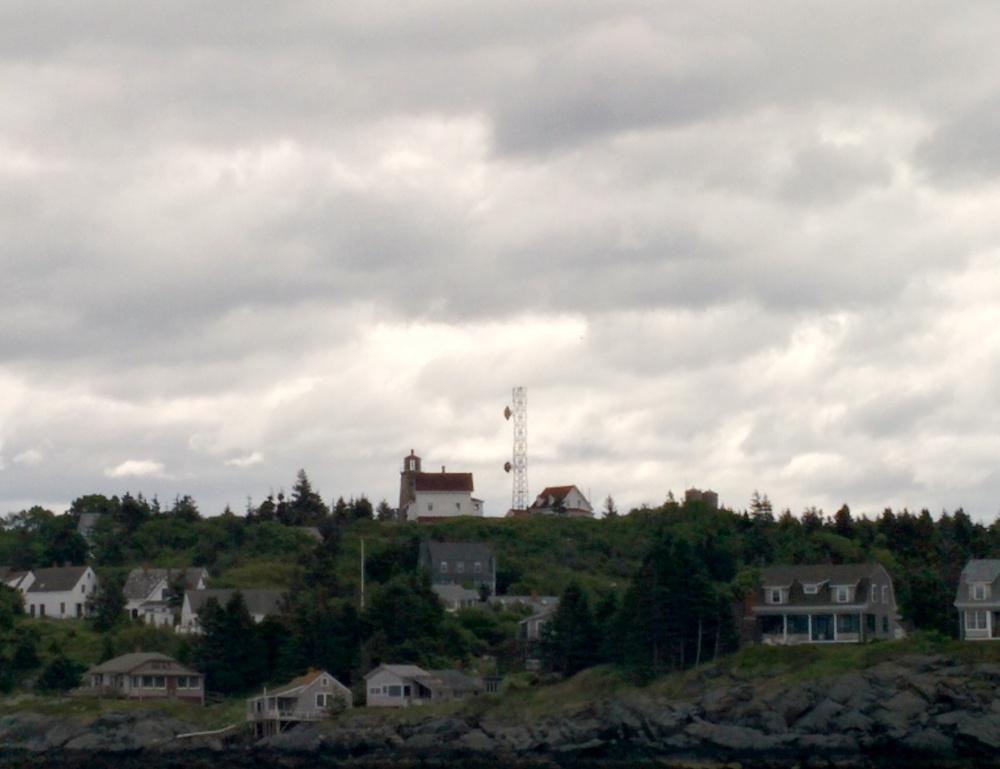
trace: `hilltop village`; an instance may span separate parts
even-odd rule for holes
[[[502,696],[509,691],[555,684],[593,668],[618,671],[628,681],[643,682],[719,660],[742,649],[906,644],[910,638],[953,638],[958,643],[1000,640],[1000,526],[975,523],[961,510],[940,515],[886,510],[876,517],[854,517],[846,505],[830,517],[818,510],[775,514],[767,497],[754,493],[745,511],[721,506],[715,492],[689,489],[682,499],[620,513],[609,496],[600,516],[576,484],[548,485],[525,509],[487,518],[469,472],[427,472],[413,450],[402,460],[398,507],[340,498],[329,507],[301,471],[289,496],[269,497],[244,513],[203,517],[191,497],[179,497],[168,509],[139,495],[79,497],[64,516],[35,507],[8,517],[0,531],[0,689],[6,693],[103,701],[172,702],[198,708],[217,702],[240,702],[241,720],[260,739],[357,708],[389,709]]]

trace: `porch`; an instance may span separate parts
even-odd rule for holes
[[[764,645],[790,645],[808,643],[859,643],[875,635],[875,617],[858,612],[846,613],[836,613],[816,612],[801,614],[763,614],[758,617],[761,641]]]

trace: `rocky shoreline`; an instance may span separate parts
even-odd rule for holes
[[[29,713],[0,717],[0,767],[67,767],[100,766],[194,769],[198,767],[437,766],[633,766],[644,763],[666,767],[929,766],[1000,767],[1000,664],[962,664],[943,656],[912,656],[821,680],[787,683],[716,672],[703,680],[703,694],[675,700],[639,692],[528,721],[515,713],[505,714],[489,708],[483,716],[434,716],[401,721],[370,714],[347,714],[336,721],[299,728],[250,745],[241,735],[215,735],[177,739],[196,727],[155,712],[110,713],[89,723]]]

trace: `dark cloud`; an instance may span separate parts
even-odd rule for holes
[[[36,499],[60,505],[86,490],[197,494],[211,513],[290,482],[304,465],[324,492],[393,497],[400,459],[412,446],[432,463],[472,469],[491,513],[507,509],[509,429],[499,416],[513,383],[530,387],[533,484],[571,482],[630,506],[691,484],[717,487],[735,505],[761,487],[780,505],[965,505],[981,516],[992,512],[995,398],[1000,339],[994,339],[997,235],[992,196],[998,153],[994,91],[1000,75],[991,47],[1000,16],[993,3],[849,2],[824,6],[781,0],[750,6],[717,0],[684,7],[636,2],[312,3],[247,8],[242,2],[136,4],[107,0],[80,8],[13,2],[0,7],[0,451],[6,506]]]

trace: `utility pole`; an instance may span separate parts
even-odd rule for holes
[[[361,579],[360,584],[361,585],[360,592],[360,607],[363,612],[365,605],[365,541],[362,537],[361,541],[361,571],[360,575]]]

